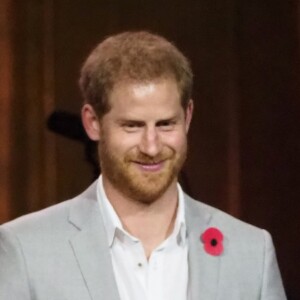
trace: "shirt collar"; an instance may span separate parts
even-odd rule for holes
[[[99,204],[102,213],[104,224],[107,234],[109,247],[111,247],[113,243],[116,233],[121,231],[127,235],[131,236],[132,239],[137,239],[129,234],[129,233],[125,231],[121,222],[116,212],[108,199],[104,189],[102,176],[101,174],[97,183],[97,200]],[[175,222],[174,229],[171,235],[172,236],[176,237],[178,245],[184,246],[186,242],[186,228],[185,217],[184,196],[183,191],[179,183],[177,183],[178,197],[178,205],[176,218]]]

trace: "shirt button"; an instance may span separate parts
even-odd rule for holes
[[[138,267],[142,267],[143,266],[142,263],[138,263]]]

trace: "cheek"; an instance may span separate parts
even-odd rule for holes
[[[176,150],[179,150],[185,146],[187,142],[187,138],[185,132],[183,131],[174,132],[170,134],[167,134],[162,137],[162,140],[164,144],[165,145]]]
[[[107,144],[112,151],[119,153],[126,153],[131,151],[136,148],[140,141],[140,137],[136,134],[120,133],[116,134],[111,135],[109,139],[107,139]]]

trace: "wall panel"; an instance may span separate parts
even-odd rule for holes
[[[0,72],[2,75],[2,79],[0,82],[0,116],[1,114],[0,123],[1,133],[0,162],[0,223],[10,218],[11,206],[11,190],[9,190],[11,170],[11,142],[10,144],[11,134],[10,126],[11,120],[11,113],[12,85],[12,44],[11,37],[12,27],[11,20],[12,18],[11,1],[5,0],[0,2]]]

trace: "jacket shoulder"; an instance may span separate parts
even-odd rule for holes
[[[0,231],[5,232],[9,232],[18,236],[28,236],[30,235],[35,236],[39,234],[44,235],[42,234],[58,235],[62,228],[65,229],[74,227],[75,226],[70,227],[69,219],[70,221],[70,216],[75,210],[84,214],[85,210],[90,210],[91,202],[95,202],[96,198],[94,195],[95,184],[94,184],[81,194],[73,198],[54,205],[36,212],[25,215],[1,225],[0,227]]]
[[[206,217],[208,227],[216,227],[220,229],[223,233],[232,237],[238,236],[240,240],[244,238],[248,240],[254,239],[258,239],[262,242],[269,234],[265,230],[241,220],[217,208],[211,206],[202,202],[196,200],[186,195],[186,206],[188,207],[188,211],[192,214],[192,218]]]

